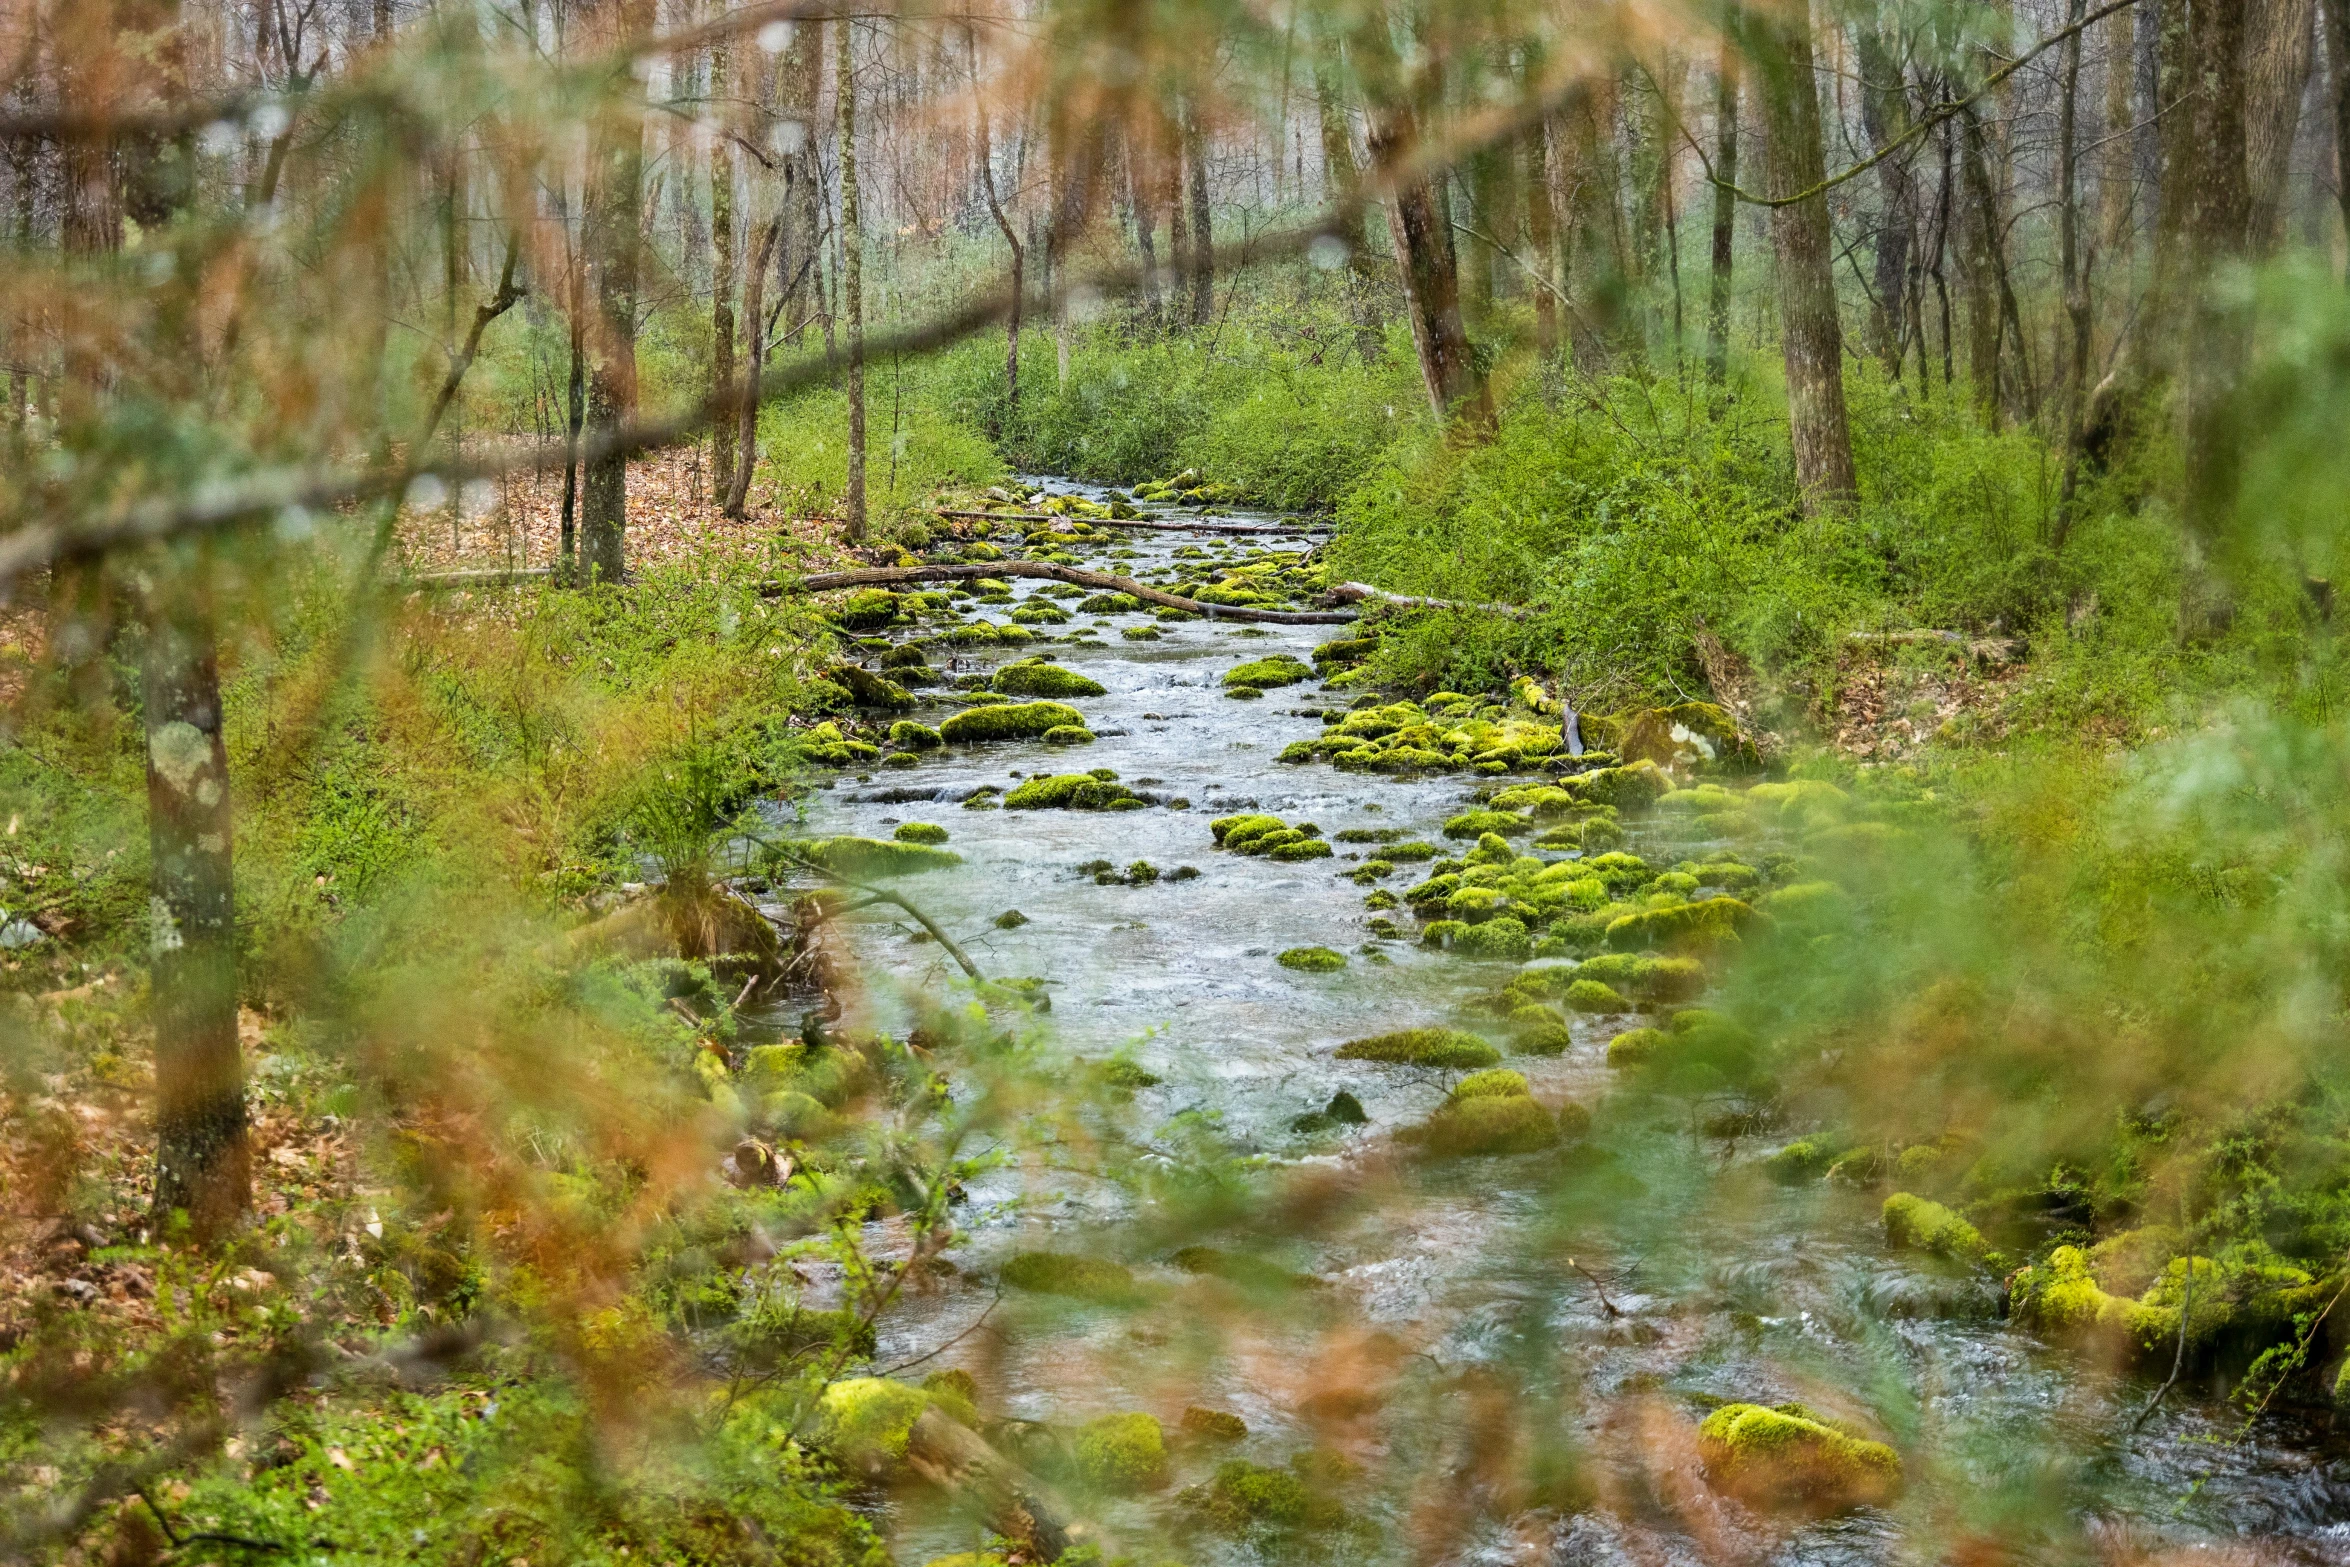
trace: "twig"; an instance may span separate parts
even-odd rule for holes
[[[876,1373],[881,1376],[893,1376],[933,1359],[963,1341],[982,1326],[1002,1299],[1002,1290],[999,1286],[991,1302],[973,1323],[929,1352]]]
[[[1569,1266],[1592,1285],[1607,1316],[1612,1319],[1624,1315],[1610,1299],[1602,1282],[1576,1259],[1571,1257],[1567,1259]]]

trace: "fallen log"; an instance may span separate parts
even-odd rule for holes
[[[1357,618],[1353,613],[1333,611],[1276,611],[1243,606],[1214,605],[1188,599],[1130,578],[1047,562],[1005,561],[992,563],[869,568],[811,575],[795,582],[762,583],[760,592],[771,597],[791,592],[822,592],[855,587],[900,585],[931,581],[959,581],[1012,577],[1048,578],[1105,591],[1123,592],[1145,602],[1201,614],[1207,618],[1278,624],[1349,624]]]
[[[1536,612],[1526,607],[1484,602],[1462,601],[1394,594],[1359,582],[1342,582],[1329,589],[1329,598],[1343,602],[1370,601],[1405,608],[1472,611],[1499,615],[1515,619],[1528,619]]]
[[[1232,523],[1206,520],[1182,521],[1155,519],[1127,519],[1065,516],[1054,514],[1006,513],[945,509],[935,509],[935,515],[950,519],[1033,522],[1079,522],[1088,526],[1150,530],[1286,536],[1303,536],[1329,531],[1327,526]]]
[[[399,585],[409,591],[483,588],[516,585],[526,582],[550,580],[556,576],[556,568],[550,567],[463,570],[414,576],[407,579]]]
[[[1971,639],[1956,631],[1920,628],[1907,630],[1878,632],[1854,631],[1846,633],[1846,640],[1855,644],[1896,646],[1939,643],[1963,649],[1971,657],[1981,661],[1998,663],[2011,662],[2018,656],[2022,645],[2019,638],[1989,638]]]
[[[905,1456],[906,1468],[932,1485],[968,1500],[993,1531],[1023,1546],[1028,1555],[1047,1562],[1056,1561],[1076,1544],[1101,1544],[1100,1535],[1083,1524],[1071,1522],[1068,1510],[1047,1488],[978,1435],[933,1407],[923,1411],[909,1431]]]

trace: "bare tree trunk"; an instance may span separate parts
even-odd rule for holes
[[[1419,142],[1418,121],[1405,86],[1383,6],[1368,6],[1350,42],[1365,89],[1369,148],[1374,167],[1389,178],[1390,225],[1424,381],[1438,419],[1453,422],[1474,439],[1489,439],[1496,421],[1488,387],[1471,354],[1460,313],[1457,270],[1431,179],[1411,168]]]
[[[1708,375],[1717,385],[1726,379],[1734,262],[1737,164],[1739,147],[1740,80],[1736,38],[1740,24],[1736,4],[1727,8],[1716,78],[1715,151],[1716,186],[1714,192],[1708,318]]]
[[[1533,291],[1538,356],[1546,371],[1557,362],[1560,342],[1557,301],[1555,293],[1556,222],[1549,171],[1547,121],[1537,121],[1524,136],[1524,148],[1528,227],[1536,279]]]
[[[1214,279],[1213,231],[1206,157],[1206,138],[1195,104],[1187,99],[1182,108],[1182,146],[1187,170],[1191,211],[1192,262],[1191,277],[1191,318],[1194,325],[1205,326],[1213,319]]]
[[[837,19],[836,88],[839,122],[844,313],[848,339],[848,466],[844,500],[845,538],[852,543],[861,542],[866,533],[866,429],[862,273],[863,240],[860,217],[855,123],[856,105],[853,54],[853,21],[845,17]]]
[[[1857,499],[1857,488],[1842,379],[1842,341],[1833,271],[1836,252],[1824,192],[1771,210],[1771,227],[1781,305],[1783,348],[1798,485],[1807,509],[1842,509]],[[1761,80],[1766,129],[1766,154],[1774,198],[1813,190],[1825,180],[1824,151],[1813,61],[1808,0],[1784,17],[1749,14],[1745,30]]]
[[[231,1229],[250,1203],[250,1159],[237,1014],[232,857],[233,822],[218,675],[208,553],[201,545],[193,555],[160,563],[147,595],[142,675],[151,853],[152,1016],[155,1024],[158,1146],[153,1208],[160,1229],[184,1213],[192,1238],[207,1243]]]
[[[2098,176],[2100,207],[2098,254],[2112,275],[2126,284],[2133,254],[2134,136],[2129,133],[2134,119],[2136,63],[2135,6],[2119,10],[2104,23],[2107,53],[2103,138]]]
[[[1876,243],[1871,324],[1872,346],[1890,378],[1898,382],[1901,376],[1903,331],[1907,313],[1903,296],[1915,240],[1916,212],[1910,157],[1904,153],[1886,157],[1877,166],[1882,208]],[[1862,120],[1874,152],[1881,153],[1911,129],[1905,65],[1888,36],[1876,27],[1864,25],[1854,29],[1861,79],[1860,88]]]
[[[582,245],[573,245],[566,262],[569,271],[568,306],[568,370],[566,416],[566,457],[560,519],[557,579],[567,584],[578,583],[577,527],[580,471],[579,450],[585,415],[585,265]]]
[[[992,167],[992,150],[983,88],[979,79],[975,32],[967,32],[971,58],[977,130],[977,152],[985,195],[992,215],[1009,248],[1011,300],[1007,323],[1006,380],[1006,425],[1017,427],[1020,406],[1019,357],[1024,285],[1025,249],[1001,202]],[[1154,222],[1143,205],[1139,182],[1137,192],[1138,219],[1146,233]],[[1002,427],[990,433],[1001,438]]]
[[[731,394],[735,377],[735,324],[733,298],[736,282],[735,162],[732,139],[737,121],[733,113],[718,115],[719,126],[711,141],[709,164],[713,258],[712,281],[712,380],[718,395]],[[738,420],[722,416],[713,423],[712,495],[731,499],[736,464]],[[722,36],[713,49],[710,74],[711,95],[733,97],[736,91],[730,40]]]
[[[2077,122],[2082,43],[2079,27],[2086,13],[2086,0],[2068,0],[2068,25],[2074,29],[2063,46],[2060,89],[2058,150],[2060,279],[2070,333],[2061,391],[2066,420],[2064,472],[2052,544],[2061,549],[2070,526],[2076,493],[2088,387],[2091,319],[2086,271],[2079,244],[2080,212],[2077,172]]]
[[[630,103],[597,130],[587,212],[588,256],[596,275],[598,315],[587,395],[587,427],[607,437],[632,417],[637,407],[636,320],[642,240],[643,124]],[[626,579],[627,452],[605,450],[585,464],[581,529],[582,562],[589,581],[616,583]],[[610,0],[614,41],[641,37],[651,32],[652,0]]]
[[[1997,281],[2000,234],[1996,195],[1978,119],[1963,113],[1957,126],[1959,189],[1954,203],[1969,373],[1978,409],[1987,426],[1997,429],[2001,423],[2000,368],[2003,329],[2000,321]]]
[[[1314,69],[1320,138],[1325,168],[1325,205],[1353,199],[1359,187],[1359,173],[1355,161],[1345,102],[1341,92],[1334,58],[1340,43],[1334,38],[1329,40]],[[1384,342],[1372,295],[1371,262],[1365,217],[1359,213],[1332,232],[1347,245],[1348,292],[1358,357],[1367,365],[1384,358]]]
[[[2233,401],[2247,347],[2248,322],[2234,291],[2215,286],[2219,271],[2244,254],[2249,214],[2246,153],[2246,15],[2232,0],[2190,0],[2189,55],[2193,65],[2194,180],[2188,217],[2193,288],[2189,304],[2186,361],[2185,517],[2192,554],[2182,602],[2182,630],[2192,638],[2215,634],[2233,618],[2232,598],[2212,566],[2235,497],[2241,461]]]
[[[2270,253],[2282,239],[2284,194],[2288,163],[2314,58],[2315,0],[2255,0],[2245,7],[2245,140],[2248,252],[2256,257]]]
[[[750,266],[744,275],[743,329],[745,341],[742,400],[735,414],[739,457],[724,499],[723,512],[728,517],[739,521],[747,516],[748,492],[755,473],[757,454],[757,424],[760,408],[764,359],[767,352],[763,290],[770,257],[776,250],[787,217],[780,213],[762,226]]]
[[[2324,16],[2328,42],[2329,86],[2335,161],[2335,194],[2346,237],[2350,237],[2350,0],[2325,0]]]

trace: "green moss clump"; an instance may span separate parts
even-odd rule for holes
[[[1563,780],[1563,786],[1579,800],[1613,807],[1624,812],[1644,809],[1672,790],[1671,778],[1652,761],[1640,760],[1621,766],[1602,769]]]
[[[1670,1044],[1672,1036],[1652,1027],[1641,1027],[1619,1033],[1610,1040],[1607,1050],[1607,1061],[1611,1067],[1627,1069],[1647,1064],[1656,1059],[1660,1051]]]
[[[1277,962],[1285,968],[1302,972],[1331,972],[1344,968],[1348,961],[1343,954],[1327,947],[1310,946],[1284,950],[1277,957]]]
[[[1523,962],[1531,956],[1532,940],[1524,923],[1515,917],[1504,915],[1468,926],[1455,937],[1452,950],[1465,957],[1493,961]]]
[[[1267,857],[1276,861],[1293,862],[1332,857],[1334,851],[1326,840],[1305,838],[1275,846],[1267,852]]]
[[[1971,1264],[1984,1263],[1992,1251],[1979,1231],[1964,1218],[1943,1205],[1903,1192],[1887,1197],[1881,1212],[1887,1243],[1896,1249],[1923,1251]]]
[[[892,834],[896,842],[929,845],[934,845],[948,842],[950,835],[948,830],[938,825],[919,822],[907,822],[899,825]]]
[[[964,710],[948,718],[940,727],[941,737],[948,742],[965,743],[1042,737],[1049,730],[1064,726],[1084,728],[1083,716],[1075,709],[1059,702],[1038,701],[1021,703],[998,703]]]
[[[1228,841],[1234,833],[1242,834],[1242,842],[1261,833],[1280,830],[1285,824],[1276,816],[1253,813],[1218,818],[1210,823],[1211,832],[1217,844],[1238,847]]]
[[[1253,1290],[1271,1292],[1324,1288],[1323,1281],[1310,1275],[1301,1274],[1259,1257],[1203,1246],[1189,1246],[1176,1251],[1170,1260],[1184,1272],[1218,1278]],[[1343,1123],[1327,1111],[1321,1114],[1333,1124],[1360,1124],[1360,1108],[1357,1104],[1355,1123]]]
[[[1398,1134],[1401,1140],[1418,1145],[1428,1156],[1439,1158],[1494,1156],[1539,1151],[1556,1145],[1560,1137],[1557,1119],[1527,1093],[1520,1092],[1454,1098],[1420,1125]]]
[[[1106,694],[1106,688],[1090,678],[1041,659],[1028,659],[1005,665],[995,672],[992,682],[994,690],[1005,694],[1028,697],[1065,698],[1100,696]]]
[[[923,750],[936,748],[943,744],[943,738],[935,728],[910,720],[899,720],[892,723],[888,732],[889,743],[904,750]]]
[[[1113,810],[1127,803],[1142,804],[1140,798],[1124,786],[1082,773],[1035,776],[1027,779],[1004,798],[1003,805],[1009,809]]]
[[[1523,1074],[1507,1068],[1496,1068],[1472,1073],[1455,1085],[1451,1097],[1455,1102],[1484,1097],[1524,1096],[1530,1094],[1530,1088]]]
[[[1049,729],[1041,736],[1046,744],[1060,746],[1092,744],[1096,737],[1084,727],[1063,725]]]
[[[1140,1412],[1099,1417],[1078,1430],[1072,1451],[1076,1469],[1087,1484],[1101,1491],[1124,1495],[1155,1487],[1165,1482],[1167,1461],[1163,1430],[1153,1416]]]
[[[1143,601],[1133,595],[1122,592],[1110,591],[1096,593],[1084,599],[1078,606],[1079,612],[1093,614],[1111,614],[1140,612],[1144,606]]]
[[[879,1473],[904,1456],[911,1429],[931,1401],[930,1395],[916,1386],[882,1377],[859,1377],[836,1382],[826,1388],[819,1403],[820,1443],[842,1465],[867,1473]]]
[[[1836,1156],[1839,1147],[1825,1139],[1805,1138],[1792,1141],[1765,1158],[1763,1167],[1773,1179],[1785,1184],[1794,1184],[1819,1177]]]
[[[1883,1444],[1858,1438],[1787,1406],[1775,1408],[1737,1402],[1716,1408],[1699,1426],[1699,1450],[1710,1480],[1751,1500],[1833,1510],[1883,1502],[1900,1490],[1902,1471],[1899,1455]]]
[[[1495,1066],[1500,1060],[1500,1051],[1478,1036],[1457,1030],[1431,1027],[1403,1030],[1348,1042],[1338,1049],[1335,1058],[1446,1069],[1474,1069]]]
[[[1380,851],[1380,857],[1389,861],[1399,863],[1414,863],[1434,860],[1442,852],[1437,846],[1421,841],[1414,840],[1389,844]]]
[[[823,678],[847,691],[855,705],[898,710],[910,709],[917,704],[911,694],[895,682],[851,664],[841,664],[828,670]]]
[[[1186,1435],[1200,1441],[1226,1443],[1244,1440],[1249,1430],[1241,1417],[1227,1412],[1189,1405],[1184,1411],[1179,1426]]]
[[[1445,837],[1460,839],[1480,839],[1484,834],[1521,835],[1532,831],[1532,823],[1512,812],[1477,809],[1458,814],[1445,822],[1442,830]]]
[[[855,878],[910,875],[963,864],[961,855],[922,843],[885,841],[847,835],[791,845],[812,862],[837,875]]]
[[[1210,1526],[1232,1535],[1262,1530],[1281,1533],[1333,1529],[1348,1522],[1343,1508],[1336,1500],[1311,1487],[1295,1473],[1234,1459],[1221,1464],[1208,1484],[1185,1489],[1178,1500]]]
[[[868,588],[851,591],[832,613],[833,621],[844,629],[853,631],[875,629],[888,625],[899,614],[899,600],[897,595],[885,589]]]
[[[1313,668],[1291,655],[1281,654],[1243,663],[1228,671],[1222,679],[1225,687],[1252,687],[1260,690],[1278,688],[1301,682],[1313,676]]]
[[[1000,1277],[1010,1287],[1036,1293],[1057,1295],[1102,1304],[1131,1304],[1141,1293],[1130,1269],[1108,1260],[1055,1252],[1028,1252],[1015,1255],[1004,1264]]]
[[[1569,985],[1563,999],[1569,1010],[1590,1013],[1619,1013],[1633,1010],[1630,1002],[1611,987],[1598,981],[1579,978]]]
[[[1752,920],[1753,910],[1740,900],[1724,896],[1698,902],[1626,914],[1609,923],[1606,934],[1607,945],[1619,951],[1636,951],[1651,947],[1672,950],[1707,950],[1738,939],[1740,930]]]

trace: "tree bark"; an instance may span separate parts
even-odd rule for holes
[[[2269,255],[2283,238],[2283,198],[2289,159],[2314,58],[2315,0],[2256,0],[2245,7],[2245,142],[2248,254]]]
[[[847,330],[848,462],[844,500],[845,538],[852,543],[861,542],[866,533],[866,429],[862,270],[862,239],[856,146],[856,98],[853,55],[853,22],[845,17],[837,19],[836,87],[839,121],[844,316]]]
[[[1528,227],[1536,278],[1533,294],[1538,358],[1546,370],[1557,362],[1560,342],[1557,301],[1555,287],[1557,236],[1549,168],[1547,119],[1534,124],[1525,135],[1524,148]]]
[[[1959,184],[1954,209],[1969,374],[1978,411],[1987,425],[1997,430],[2002,416],[2000,385],[2002,336],[1997,283],[2001,239],[1996,197],[1979,123],[1970,112],[1961,114],[1957,127]]]
[[[1206,138],[1195,103],[1186,100],[1182,114],[1182,146],[1187,173],[1191,213],[1192,260],[1190,313],[1194,326],[1205,326],[1213,319],[1214,281],[1213,228],[1206,158]]]
[[[2086,0],[2069,0],[2067,24],[2075,29],[2064,43],[2060,76],[2058,153],[2060,282],[2069,335],[2061,391],[2065,420],[2065,462],[2052,544],[2061,549],[2068,531],[2074,506],[2087,395],[2091,321],[2086,271],[2080,245],[2080,207],[2077,171],[2077,130],[2082,41],[2079,28],[2086,11]]]
[[[643,124],[634,104],[628,103],[597,127],[587,215],[587,251],[596,279],[598,312],[587,395],[587,426],[602,436],[631,420],[637,405],[636,322],[642,242]],[[616,583],[626,579],[627,453],[609,450],[589,460],[583,477],[581,531],[582,564],[588,581]],[[652,29],[652,0],[608,0],[613,40],[641,37]]]
[[[1876,166],[1882,207],[1876,238],[1871,326],[1872,347],[1890,378],[1898,384],[1902,373],[1904,330],[1907,314],[1905,288],[1915,243],[1916,211],[1910,156],[1904,152],[1886,157]],[[1859,86],[1863,124],[1873,152],[1881,153],[1911,129],[1905,65],[1889,36],[1877,27],[1865,25],[1855,28],[1856,51],[1862,79]]]
[[[714,392],[722,396],[731,394],[736,373],[733,293],[736,286],[735,162],[732,139],[736,124],[734,115],[722,114],[711,144],[709,160],[712,255],[712,379]],[[731,498],[736,465],[738,421],[722,417],[713,422],[712,495]],[[736,93],[730,39],[721,36],[712,51],[710,76],[712,97]]]
[[[160,563],[146,597],[142,679],[151,854],[151,938],[158,1147],[153,1207],[159,1229],[183,1214],[192,1237],[202,1244],[227,1233],[250,1205],[250,1161],[237,1016],[231,806],[211,600],[209,553],[200,550],[191,558]]]
[[[1451,422],[1473,439],[1489,439],[1495,424],[1494,408],[1482,372],[1475,364],[1461,319],[1457,270],[1434,188],[1427,176],[1409,170],[1419,142],[1419,128],[1381,5],[1367,9],[1350,42],[1365,88],[1369,150],[1374,167],[1388,177],[1390,226],[1426,390],[1439,420]]]
[[[2106,67],[2103,139],[2098,175],[2100,210],[2098,254],[2111,273],[2126,285],[2134,248],[2133,220],[2135,136],[2129,132],[2134,120],[2136,65],[2135,5],[2119,10],[2105,21]]]
[[[1798,486],[1807,509],[1842,509],[1857,499],[1857,488],[1842,379],[1842,341],[1833,271],[1835,251],[1825,193],[1770,210],[1781,307],[1783,349]],[[1766,123],[1766,158],[1774,197],[1790,196],[1819,185],[1825,178],[1825,159],[1813,63],[1808,0],[1780,17],[1750,14],[1744,28],[1759,75]]]
[[[743,281],[744,364],[742,374],[742,400],[734,415],[739,458],[724,499],[723,512],[730,519],[743,520],[747,514],[748,491],[755,473],[757,454],[757,424],[761,403],[763,368],[768,346],[763,290],[769,260],[776,250],[787,218],[779,214],[759,229],[758,242]]]
[[[2241,463],[2234,398],[2247,347],[2247,315],[2234,290],[2219,286],[2219,273],[2245,254],[2250,210],[2246,153],[2247,19],[2237,0],[2189,0],[2188,43],[2193,72],[2193,186],[2188,218],[2192,287],[2187,324],[2186,378],[2185,513],[2191,553],[2182,606],[2182,630],[2192,638],[2214,634],[2232,619],[2232,598],[2213,568],[2237,487]]]
[[[1727,8],[1716,76],[1715,136],[1715,166],[1718,183],[1714,189],[1708,312],[1708,375],[1718,385],[1726,379],[1734,262],[1737,165],[1739,146],[1740,77],[1736,38],[1740,23],[1736,4]]]
[[[979,78],[975,31],[966,30],[970,48],[977,135],[977,153],[984,191],[994,221],[1009,247],[1011,302],[1007,320],[1006,379],[1006,419],[991,435],[1001,438],[1005,426],[1017,427],[1020,404],[1019,359],[1024,283],[1025,249],[1001,202],[992,167],[992,149],[983,87]],[[1138,170],[1136,194],[1137,223],[1145,234],[1156,224],[1143,195],[1143,183]],[[1153,286],[1153,316],[1157,316],[1155,280]],[[1154,267],[1146,252],[1145,267]]]
[[[2350,128],[2350,0],[2325,0],[2324,11],[2329,63],[2329,94],[2333,129],[2335,193],[2346,236],[2350,236]]]

